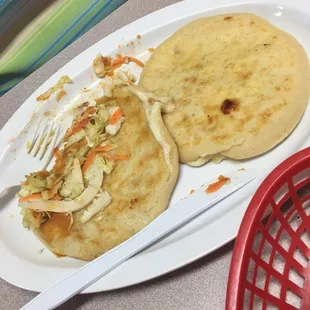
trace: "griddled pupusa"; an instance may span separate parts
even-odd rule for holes
[[[196,20],[183,27],[156,48],[143,70],[139,86],[160,96],[172,96],[178,108],[173,112],[164,116],[164,121],[177,144],[181,162],[196,166],[204,163],[209,160],[219,161],[224,158],[244,159],[260,155],[275,146],[291,133],[301,118],[308,103],[309,91],[309,64],[306,52],[293,36],[277,28],[259,16],[241,13],[207,17]]]
[[[99,256],[127,239],[146,226],[167,208],[169,199],[175,185],[178,176],[179,164],[177,147],[163,123],[160,108],[152,113],[152,118],[148,118],[143,102],[126,87],[119,86],[113,92],[113,98],[102,98],[98,100],[98,104],[109,104],[112,100],[116,106],[121,108],[124,120],[117,134],[109,138],[109,145],[114,145],[118,147],[104,154],[104,158],[115,158],[116,162],[112,172],[103,175],[102,191],[110,196],[105,207],[98,213],[86,221],[83,220],[87,206],[70,214],[63,212],[56,212],[50,211],[43,221],[34,221],[44,213],[24,208],[24,223],[28,228],[32,229],[38,238],[53,252],[59,255],[69,256],[85,260],[91,260]],[[154,135],[151,128],[155,128],[160,135]],[[164,151],[162,147],[163,143],[168,146]],[[151,108],[161,105],[153,103]],[[94,172],[101,168],[100,163]],[[40,202],[36,202],[36,206],[40,206]]]

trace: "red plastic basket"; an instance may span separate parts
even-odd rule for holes
[[[276,309],[285,310],[295,309],[310,310],[310,304],[310,169],[310,148],[306,148],[288,159],[278,166],[265,180],[261,185],[254,196],[245,214],[241,224],[234,248],[230,270],[227,292],[226,305],[226,310],[256,309]]]

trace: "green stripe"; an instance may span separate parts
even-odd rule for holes
[[[3,73],[3,79],[7,73],[16,73],[16,76],[7,80],[2,79],[0,87],[0,96],[13,87],[42,64],[47,61],[89,29],[93,25],[97,24],[99,20],[111,13],[116,8],[127,0],[112,0],[108,1],[96,0],[74,0],[74,7],[70,6],[71,2],[61,2],[51,10],[45,12],[37,22],[33,23],[30,30],[24,32],[23,37],[14,48],[8,49],[6,55],[0,61],[0,78]],[[33,49],[29,51],[29,44],[32,44]]]
[[[13,43],[12,46],[9,46],[3,50],[6,51],[0,55],[0,68],[2,63],[3,64],[8,63],[8,62],[16,53],[19,49],[23,48],[26,43],[27,42],[31,39],[41,26],[44,23],[49,20],[53,15],[56,10],[62,5],[63,1],[64,0],[56,0],[52,7],[47,8],[39,17],[36,21],[27,25],[25,29],[16,37],[16,43]],[[38,47],[41,48],[41,45]]]
[[[66,35],[64,35],[61,39],[57,38],[56,42],[53,42],[45,52],[44,50],[43,56],[41,55],[36,59],[34,61],[26,70],[30,70],[31,72],[34,68],[38,67],[43,61],[43,63],[47,61],[65,47],[72,38],[74,33],[78,32],[81,27],[82,29],[84,24],[87,24],[87,21],[93,17],[91,16],[95,16],[95,15],[98,10],[99,1],[101,1],[102,0],[97,0],[97,3],[94,3],[94,7],[87,12],[87,13],[83,18],[83,15],[79,16],[80,20],[76,20],[75,23],[75,27],[69,27],[66,31]],[[84,21],[82,25],[80,21]],[[102,9],[105,7],[103,5]]]
[[[50,19],[34,32],[31,38],[27,41],[23,47],[16,51],[6,63],[0,65],[0,74],[4,72],[14,72],[26,67],[53,43],[55,40],[69,25],[86,11],[89,6],[90,1],[80,0],[73,1],[66,1],[51,15]],[[101,1],[103,6],[105,1]]]

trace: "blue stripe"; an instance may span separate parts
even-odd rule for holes
[[[0,19],[11,7],[16,6],[14,5],[20,1],[18,0],[13,0],[11,3],[7,3],[7,4],[4,8],[2,12],[0,12]]]
[[[14,3],[18,1],[19,0],[8,0],[10,1],[6,0],[2,0],[1,6],[2,4],[3,6],[1,7],[0,14],[12,5],[12,2],[14,2]]]
[[[9,16],[7,16],[7,20],[2,19],[3,21],[3,27],[0,22],[0,29],[1,29],[0,33],[3,32],[5,32],[8,27],[10,27],[10,24],[14,23],[17,17],[18,20],[20,17],[19,18],[18,14],[28,3],[25,2],[22,6],[18,8],[16,12],[12,12],[13,14]]]
[[[111,5],[112,5],[109,11],[104,14],[104,15],[96,17],[95,19],[94,17],[94,23],[92,27],[94,26],[109,15],[115,10],[125,3],[128,0],[114,0],[116,1],[111,0]]]
[[[21,74],[25,73],[29,70],[35,65],[46,55],[64,38],[67,33],[71,31],[71,30],[84,16],[88,14],[88,12],[92,10],[92,9],[97,3],[101,1],[102,0],[98,0],[92,4],[75,22],[71,24],[67,30],[47,49],[43,52],[40,55],[40,56],[21,72]],[[106,6],[105,4],[104,8]]]
[[[0,3],[0,10],[1,8],[0,12],[2,12],[5,8],[5,7],[9,5],[10,1],[5,0],[1,0]],[[4,6],[5,2],[7,2],[6,5],[5,4]],[[1,9],[2,4],[3,6]]]
[[[106,9],[113,1],[108,0],[104,7],[102,7],[102,9],[96,13],[94,17],[86,23],[87,24],[72,37],[71,42],[68,42],[67,46],[73,42],[78,38],[84,33],[89,29],[87,28],[91,28],[91,24],[95,25],[100,21],[96,21],[96,18],[99,16],[98,20],[99,19],[103,17],[98,15],[102,14],[102,12],[106,10]],[[123,3],[126,1],[127,0],[124,0]]]
[[[87,31],[94,26],[104,17],[105,17],[117,8],[117,7],[115,8],[112,7],[111,10],[106,13],[107,14],[102,15],[103,11],[105,11],[110,4],[114,4],[113,0],[108,0],[104,7],[101,8],[100,11],[97,12],[92,19],[87,22],[82,29],[77,32],[71,39],[70,42],[67,42],[64,48],[71,44],[73,42],[77,39]],[[118,8],[120,5],[127,1],[128,0],[121,0],[121,4],[119,4],[118,3]]]

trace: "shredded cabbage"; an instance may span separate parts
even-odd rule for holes
[[[105,160],[103,160],[104,162],[103,167],[104,171],[106,174],[110,174],[114,168],[115,164],[116,163],[112,160],[103,159]]]
[[[66,147],[68,147],[77,142],[78,142],[84,138],[86,134],[84,130],[82,128],[82,130],[73,135],[68,138],[67,142]]]
[[[60,181],[51,189],[42,191],[42,197],[44,200],[48,200],[54,197],[58,192],[58,191],[62,185],[63,183],[62,179],[61,181]]]
[[[69,174],[65,177],[65,181],[61,187],[59,191],[59,194],[64,198],[68,198],[73,199],[77,197],[82,193],[85,188],[84,183],[83,176],[80,165],[79,159],[75,158],[73,161],[73,168]]]
[[[41,176],[36,173],[32,173],[28,176],[26,176],[26,178],[30,186],[34,187],[45,188],[47,187],[47,184],[46,177]]]

